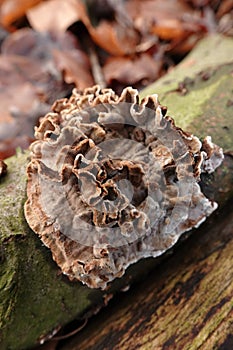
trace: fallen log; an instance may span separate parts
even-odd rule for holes
[[[0,284],[0,339],[1,349],[26,349],[49,338],[63,326],[75,318],[81,319],[93,314],[106,303],[109,298],[126,286],[141,279],[158,264],[158,259],[148,259],[140,262],[130,267],[125,276],[113,282],[109,290],[103,291],[88,288],[77,282],[71,282],[64,276],[59,273],[59,269],[53,261],[49,250],[44,247],[39,239],[29,228],[24,218],[23,207],[26,197],[25,191],[26,183],[25,171],[27,163],[28,153],[18,152],[17,156],[7,160],[8,168],[8,175],[0,179],[0,194],[1,202],[0,225],[0,259],[1,263]],[[175,118],[177,124],[201,137],[209,134],[213,136],[213,141],[228,151],[233,149],[232,97],[233,45],[232,39],[217,36],[212,39],[206,37],[184,61],[180,66],[142,94],[159,93],[161,103],[169,106],[168,114]],[[223,164],[214,175],[206,175],[203,179],[203,189],[208,196],[223,206],[232,198],[233,190],[233,161],[231,155],[227,155]],[[184,248],[188,257],[192,250],[190,246],[190,250]],[[182,276],[177,271],[177,284]],[[192,272],[192,267],[187,272],[186,279]],[[217,300],[213,300],[210,308],[215,306]],[[209,61],[210,54],[217,59]],[[213,229],[208,229],[209,236]],[[200,249],[204,243],[200,241]],[[172,262],[175,270],[176,262]],[[209,72],[207,78],[204,73]],[[195,62],[199,62],[196,68]]]
[[[119,297],[110,305],[98,315],[91,320],[89,324],[72,339],[61,346],[61,350],[85,350],[110,349],[132,350],[136,349],[171,350],[177,349],[188,350],[194,350],[198,349],[207,350],[211,349],[230,350],[233,346],[233,251],[233,201],[228,206],[211,218],[187,240],[179,245],[171,256],[167,257],[165,261],[155,268],[142,283],[134,285],[130,291]]]

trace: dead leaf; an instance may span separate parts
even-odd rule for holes
[[[81,0],[65,0],[67,1],[59,0],[47,0],[49,1],[43,2],[27,11],[27,17],[31,25],[35,30],[43,32],[47,31],[58,32],[65,32],[67,28],[77,21],[81,20],[85,22],[89,22],[84,5]]]
[[[39,117],[44,110],[48,110],[48,105],[44,104],[47,108],[43,108],[41,104],[43,103],[40,99],[36,89],[32,84],[28,83],[24,83],[19,85],[11,85],[0,89],[0,121],[1,125],[0,134],[0,139],[3,139],[6,134],[8,138],[9,137],[13,137],[20,133],[23,126],[24,131],[32,137],[33,135],[33,130],[29,133],[27,125],[22,126],[22,120],[27,114],[31,114],[28,117],[34,125],[37,121],[39,114]],[[37,117],[34,117],[36,113]]]
[[[32,141],[34,137],[34,127],[37,123],[39,118],[50,110],[50,105],[41,101],[37,92],[33,85],[29,83],[23,83],[25,84],[11,85],[0,89],[0,157],[5,158],[14,154],[15,152],[15,148],[20,147],[26,149]]]
[[[95,27],[92,24],[88,16],[86,8],[81,0],[68,0],[65,2],[62,0],[50,0],[30,9],[27,13],[28,19],[33,28],[39,31],[64,31],[75,22],[82,21],[86,27],[94,42],[99,46],[108,52],[114,55],[123,55],[135,52],[135,46],[139,40],[138,33],[134,30],[133,26],[125,21],[123,24],[122,15],[118,22],[116,21],[110,21],[101,20],[99,24]]]
[[[55,50],[53,52],[54,61],[58,70],[63,72],[64,81],[68,84],[74,83],[79,89],[83,89],[90,86],[94,85],[93,79],[90,73],[90,64],[88,59],[86,55],[80,51],[66,51],[66,52]]]
[[[34,139],[31,138],[25,135],[17,137],[15,137],[10,139],[6,139],[2,141],[0,139],[0,158],[5,159],[12,156],[16,153],[16,149],[19,148],[26,150],[34,140]]]
[[[17,145],[28,146],[33,135],[33,126],[54,100],[69,94],[74,86],[81,90],[94,84],[91,69],[94,75],[103,78],[103,73],[108,86],[115,88],[120,92],[126,85],[132,85],[139,88],[157,79],[162,73],[162,67],[173,65],[173,58],[178,58],[188,52],[205,33],[217,30],[232,35],[232,0],[226,0],[217,3],[210,0],[126,0],[65,0],[0,0],[0,24],[9,30],[15,30],[17,26],[27,26],[25,15],[33,29],[29,28],[19,29],[9,36],[7,32],[0,33],[0,42],[4,40],[1,46],[0,68],[0,147],[5,155],[11,153]],[[88,31],[80,30],[82,25],[72,26],[77,22],[82,22]],[[67,30],[71,27],[72,33]],[[84,46],[87,54],[83,51]]]
[[[0,58],[0,139],[0,153],[2,158],[5,158],[14,154],[17,147],[27,148],[33,139],[34,127],[40,117],[49,110],[49,106],[45,101],[45,97],[39,87],[40,86],[34,86],[30,81],[30,77],[36,79],[36,82],[43,75],[38,64],[32,62],[26,58],[22,57],[6,55],[5,56],[1,55]],[[40,74],[33,77],[34,72]]]
[[[26,57],[22,57],[14,55],[0,55],[0,84],[1,90],[5,90],[9,86],[13,85],[15,86],[23,84],[26,81],[30,81],[34,80],[37,81],[42,78],[42,70],[38,62],[32,61]]]
[[[111,85],[113,81],[117,81],[125,85],[134,85],[141,81],[144,85],[157,79],[161,68],[161,62],[155,61],[147,52],[133,58],[131,57],[115,57],[109,58],[105,65],[103,69],[104,74],[107,84]]]
[[[140,42],[140,37],[139,33],[135,30],[133,22],[131,18],[129,17],[125,7],[125,2],[121,0],[117,1],[113,0],[102,0],[94,1],[90,0],[87,2],[89,11],[91,14],[91,18],[96,21],[96,11],[98,18],[102,12],[103,17],[93,26],[90,21],[85,20],[84,22],[94,42],[99,46],[109,53],[113,55],[124,55],[129,54],[137,52],[135,48]],[[104,19],[109,16],[112,12],[111,20]]]
[[[197,15],[188,4],[180,0],[167,0],[166,2],[161,0],[148,0],[144,1],[136,0],[129,0],[126,4],[126,9],[134,22],[136,28],[142,33],[153,33],[163,40],[177,40],[186,36],[187,32],[193,32],[200,31],[200,25],[196,19]]]
[[[39,118],[48,112],[52,103],[58,98],[63,97],[70,93],[74,85],[70,83],[74,81],[77,85],[83,88],[92,83],[92,79],[89,70],[89,64],[88,59],[77,47],[77,40],[69,33],[63,33],[57,34],[37,33],[28,28],[20,30],[10,35],[5,41],[2,46],[2,53],[0,56],[0,149],[2,157],[12,155],[18,146],[27,148],[33,138],[34,131],[34,127],[37,123]],[[80,75],[72,77],[72,72],[77,70]],[[62,49],[67,50],[67,54],[61,51]],[[65,76],[67,83],[63,80]]]
[[[41,33],[36,32],[29,28],[25,28],[17,31],[9,36],[2,45],[2,51],[3,55],[8,54],[12,54],[31,58],[30,67],[32,63],[39,67],[33,69],[28,77],[30,81],[33,80],[36,85],[43,89],[44,94],[47,95],[46,99],[50,101],[52,99],[48,98],[54,90],[59,94],[61,88],[64,95],[71,90],[64,91],[63,80],[68,84],[74,83],[80,90],[93,84],[93,79],[90,72],[90,65],[88,57],[84,52],[80,50],[77,40],[73,34],[68,32],[63,33],[59,32]],[[54,101],[54,92],[51,96]]]
[[[0,10],[0,23],[3,27],[8,28],[9,28],[11,24],[20,18],[24,16],[27,10],[40,2],[42,0],[2,0],[0,4],[1,5]]]
[[[123,26],[116,22],[110,22],[102,20],[96,28],[89,26],[89,31],[92,38],[95,43],[109,53],[113,55],[117,55],[119,56],[127,54],[135,53],[137,44],[139,44],[139,36],[133,27],[129,26],[127,27]]]
[[[171,55],[180,55],[180,56],[184,55],[192,49],[201,38],[204,35],[200,33],[195,33],[193,34],[188,34],[181,39],[176,41],[171,42],[170,45],[167,46],[167,52],[168,50]]]
[[[219,6],[216,16],[220,19],[223,16],[230,13],[233,9],[233,1],[231,0],[224,0],[223,2],[222,0]]]

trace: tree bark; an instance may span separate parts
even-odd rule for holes
[[[187,240],[178,246],[170,257],[151,272],[147,279],[141,283],[133,286],[129,292],[117,299],[90,322],[87,327],[71,340],[61,347],[61,350],[103,350],[107,349],[122,350],[142,350],[146,349],[157,350],[213,350],[229,350],[233,348],[233,200],[227,207],[209,220]]]
[[[233,85],[232,66],[233,42],[232,38],[225,38],[219,35],[212,35],[202,40],[186,58],[174,69],[169,73],[142,91],[141,96],[145,96],[157,92],[161,103],[168,106],[168,115],[174,116],[178,126],[196,134],[200,137],[211,135],[214,142],[222,147],[225,151],[233,149],[232,144],[233,127],[232,112],[232,108],[233,98],[232,93]]]
[[[161,259],[148,259],[131,266],[124,277],[113,282],[109,290],[104,292],[87,288],[77,282],[69,282],[67,278],[59,273],[59,269],[52,260],[49,250],[44,247],[39,239],[29,228],[23,216],[23,206],[25,199],[27,153],[18,152],[18,156],[8,159],[8,176],[0,180],[1,211],[0,216],[0,259],[1,263],[0,280],[0,339],[1,349],[27,349],[55,333],[60,327],[75,318],[80,319],[94,313],[107,302],[110,297],[126,286],[143,278]],[[159,92],[161,103],[169,106],[169,115],[174,116],[177,124],[201,137],[209,134],[213,136],[213,140],[226,150],[233,150],[233,124],[231,120],[232,102],[233,43],[231,39],[218,37],[204,39],[179,67],[141,94]],[[169,297],[175,291],[180,299],[177,305],[182,305],[183,311],[193,305],[192,294],[198,299],[198,292],[202,286],[201,281],[206,277],[202,294],[208,298],[209,304],[203,299],[203,308],[212,315],[217,307],[221,290],[226,293],[226,300],[223,306],[228,307],[232,301],[229,293],[232,287],[231,274],[232,256],[228,251],[227,241],[230,241],[230,234],[225,232],[226,220],[212,239],[212,234],[217,231],[211,219],[209,224],[194,233],[195,250],[189,240],[183,244],[183,260],[173,260],[172,265],[162,265],[152,273],[161,276],[158,303],[159,299],[164,300],[170,305],[171,301]],[[216,174],[203,178],[203,189],[208,196],[224,206],[233,195],[233,160],[231,155],[227,155],[222,166],[217,170]],[[164,323],[158,344],[174,338],[178,328],[170,328],[169,333],[165,332],[165,326],[169,324],[174,311],[162,308],[153,314],[153,320],[164,317]],[[192,260],[197,254],[199,248],[201,252],[207,245],[213,254],[217,243],[218,248],[215,254],[199,255],[199,259],[206,259],[206,265],[195,265],[203,260]],[[216,62],[203,59],[203,49],[218,58]],[[183,318],[187,332],[191,332],[192,319]],[[202,74],[196,73],[203,68],[197,63],[198,68],[191,62],[199,62],[199,56],[205,70]],[[219,314],[219,324],[225,324],[225,311]],[[225,290],[221,286],[221,279],[218,271],[229,281],[224,284]],[[200,327],[201,323],[198,308],[191,313],[197,318]],[[147,295],[140,286],[140,296],[147,300]],[[162,272],[165,267],[169,270],[164,276]],[[202,241],[204,233],[210,238]],[[192,292],[189,299],[189,285]],[[199,334],[199,328],[192,331]],[[141,318],[145,311],[142,306]],[[160,328],[160,319],[156,325]],[[209,282],[212,289],[207,289]],[[184,273],[182,267],[185,262]],[[197,234],[199,239],[196,244]],[[151,333],[145,336],[151,337]]]

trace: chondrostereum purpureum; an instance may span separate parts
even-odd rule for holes
[[[27,201],[25,205],[25,214],[28,224],[50,250],[54,259],[64,274],[72,280],[78,280],[92,288],[106,288],[108,283],[118,277],[122,276],[129,265],[145,257],[156,257],[174,245],[182,233],[200,225],[216,208],[217,204],[204,196],[199,185],[201,172],[212,172],[221,164],[223,157],[222,149],[213,143],[208,135],[202,142],[198,138],[176,126],[172,118],[166,116],[166,108],[160,105],[156,94],[146,97],[140,102],[137,90],[127,87],[119,97],[110,89],[105,89],[95,86],[80,93],[75,89],[69,99],[62,99],[55,102],[50,112],[41,121],[35,132],[36,141],[31,145],[31,159],[27,169],[28,180],[27,187]]]

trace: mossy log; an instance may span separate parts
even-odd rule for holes
[[[64,276],[59,273],[59,269],[53,261],[49,250],[43,246],[40,240],[29,228],[24,218],[23,209],[26,181],[25,169],[27,163],[28,153],[18,152],[17,156],[7,160],[8,166],[8,175],[0,180],[0,198],[1,202],[0,223],[0,260],[1,264],[0,277],[0,350],[10,349],[14,350],[27,349],[55,333],[62,326],[75,318],[81,319],[96,312],[101,306],[105,304],[109,297],[128,285],[142,278],[158,264],[158,259],[148,259],[131,266],[124,277],[113,282],[109,290],[104,292],[86,287],[77,282],[71,282]],[[233,150],[232,96],[233,86],[233,43],[232,39],[215,36],[203,40],[183,62],[180,66],[159,81],[141,94],[158,93],[162,104],[167,104],[169,115],[175,118],[177,124],[201,137],[209,134],[213,136],[213,141],[228,151]],[[206,176],[203,180],[203,189],[208,196],[224,206],[233,195],[233,160],[230,154],[225,157],[223,165],[218,169],[215,175]],[[190,254],[195,255],[198,249],[203,250],[206,244],[204,240],[200,240],[193,251],[189,240],[183,245],[184,253],[183,258],[186,263],[186,272],[183,273],[181,262],[174,260],[170,267],[172,272],[176,275],[176,280],[167,280],[165,274],[160,283],[168,288],[167,293],[174,287],[173,282],[188,295],[189,286],[184,283],[191,278],[194,293],[200,287],[200,283],[195,280],[195,261],[189,260]],[[214,250],[216,242],[211,237],[213,231],[211,223],[216,215],[214,213],[208,224],[193,234],[197,237],[204,230],[209,238],[210,249]],[[206,309],[210,311],[217,305],[221,279],[219,274],[216,279],[216,284],[212,283],[213,295],[217,295]],[[199,268],[207,277],[206,284],[211,278],[212,269],[207,267],[215,263],[215,255],[208,254],[206,265],[206,271],[204,266]],[[229,271],[224,272],[233,262],[231,254],[226,263],[225,252],[222,259],[219,263],[223,267],[219,272],[230,279]],[[225,231],[224,227],[219,232],[220,251],[228,247]],[[166,336],[167,340],[179,329],[174,325],[174,329]],[[158,270],[154,270],[155,275],[160,274],[163,269],[163,263]],[[187,324],[187,330],[191,332],[192,328],[188,321],[184,319]],[[232,304],[232,298],[228,296],[226,305]],[[227,290],[232,287],[233,282],[229,280],[227,286]],[[192,299],[186,298],[187,303],[191,308]],[[166,300],[165,295],[159,293],[161,300]],[[164,324],[171,321],[168,315]],[[226,318],[220,316],[220,323]],[[197,309],[195,317],[199,317]],[[207,295],[207,289],[202,292]],[[212,56],[216,58],[210,60]]]
[[[116,300],[98,315],[79,333],[73,339],[61,346],[61,350],[106,350],[110,349],[119,350],[198,350],[229,350],[233,349],[233,201],[229,206],[210,219],[186,241],[181,243],[169,257],[155,269],[150,274],[142,283],[133,286],[131,290]]]

